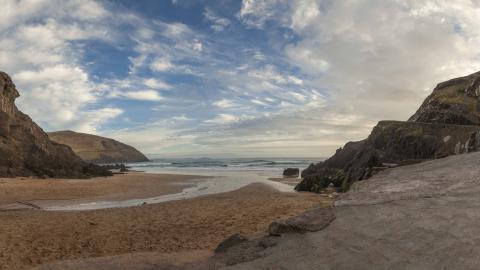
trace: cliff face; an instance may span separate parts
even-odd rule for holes
[[[366,179],[383,169],[394,166],[474,151],[480,149],[480,107],[479,103],[480,89],[480,72],[471,75],[451,80],[438,84],[431,95],[424,102],[418,110],[407,122],[397,121],[380,121],[367,139],[357,142],[349,142],[342,148],[338,149],[334,156],[322,162],[310,166],[302,172],[303,181],[296,186],[297,190],[318,192],[322,189],[331,184],[343,191],[347,190],[353,182]]]
[[[58,132],[54,132],[48,133],[50,139],[56,142],[70,146],[74,152],[84,160],[89,162],[100,163],[134,162],[144,162],[149,161],[147,157],[133,147],[109,138],[89,134],[73,132],[74,131],[60,131]]]
[[[108,172],[97,167],[88,165],[77,156],[73,152],[68,146],[59,144],[51,141],[45,132],[36,124],[32,120],[29,116],[19,111],[14,103],[19,94],[14,84],[11,79],[6,73],[0,72],[0,177],[28,176],[37,176],[78,178],[82,178],[87,176],[108,174]]]

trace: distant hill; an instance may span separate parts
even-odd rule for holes
[[[134,162],[143,162],[148,161],[147,157],[139,151],[133,147],[115,140],[95,135],[73,132],[75,131],[59,131],[57,132],[50,132],[48,135],[52,141],[70,146],[74,152],[84,160],[89,162],[98,163]]]

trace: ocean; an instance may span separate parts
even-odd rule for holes
[[[290,192],[294,191],[294,186],[278,181],[269,180],[275,178],[282,178],[284,169],[290,167],[297,168],[301,171],[313,163],[318,163],[323,158],[225,158],[165,158],[157,158],[145,163],[136,163],[126,164],[134,170],[143,171],[147,173],[176,174],[198,175],[203,176],[211,176],[206,180],[195,182],[195,186],[184,190],[183,194],[177,194],[184,198],[189,198],[204,195],[227,192],[235,190],[254,183],[263,183],[283,192]]]
[[[188,172],[234,172],[241,171],[264,172],[268,172],[273,176],[281,177],[282,175],[283,169],[290,167],[298,168],[302,170],[309,166],[312,163],[317,163],[324,158],[313,159],[315,158],[230,158],[226,159],[208,158],[175,158],[171,159],[167,158],[157,158],[145,163],[134,163],[126,164],[136,170],[154,173],[177,172],[177,173]]]

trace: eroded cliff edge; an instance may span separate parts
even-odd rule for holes
[[[332,157],[322,162],[310,166],[302,172],[302,181],[296,186],[296,190],[318,192],[332,184],[341,191],[347,191],[353,182],[366,179],[383,169],[390,167],[444,157],[450,155],[476,151],[480,146],[480,71],[473,74],[440,83],[426,99],[414,115],[407,121],[381,121],[375,126],[367,139],[360,141],[347,143],[343,148],[338,149]]]
[[[56,143],[50,140],[47,134],[27,115],[18,110],[15,104],[15,99],[20,96],[15,85],[6,73],[0,71],[0,177],[31,176],[49,177],[82,178],[90,176],[103,175],[109,175],[107,171],[95,165],[88,164],[80,159],[68,146]]]

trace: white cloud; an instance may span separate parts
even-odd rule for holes
[[[159,79],[153,78],[147,78],[145,79],[144,80],[144,85],[150,88],[155,89],[169,89],[173,87],[169,84]]]
[[[163,99],[157,91],[153,90],[142,90],[138,91],[132,91],[116,93],[120,96],[125,97],[131,99],[139,100],[152,101],[159,101]]]
[[[76,118],[76,121],[68,126],[68,129],[72,129],[79,132],[92,133],[99,133],[98,127],[100,126],[109,120],[115,118],[123,113],[123,110],[118,108],[111,108],[107,107],[101,109],[90,111],[86,111],[80,112],[80,117]]]
[[[193,120],[189,118],[185,115],[179,115],[181,116],[176,116],[172,117],[172,120],[177,121],[186,121]]]
[[[165,58],[155,58],[150,64],[150,69],[153,71],[164,72],[173,68],[173,66],[169,59]]]
[[[319,3],[315,0],[300,0],[302,1],[297,1],[297,5],[292,15],[291,24],[291,28],[296,30],[300,30],[304,28],[314,21],[320,13],[319,7]]]
[[[230,108],[235,106],[234,102],[231,100],[226,99],[222,99],[222,100],[215,101],[213,104],[213,105],[218,107],[221,108]]]
[[[271,18],[281,19],[280,15],[281,15],[283,7],[287,6],[287,1],[283,0],[262,0],[258,1],[254,0],[243,0],[241,9],[237,15],[240,20],[244,23],[249,26],[253,27],[262,28],[267,21],[273,19]]]
[[[200,41],[196,40],[195,39],[192,46],[193,50],[200,52],[203,50],[203,45]]]
[[[218,114],[215,118],[204,121],[207,123],[220,124],[230,124],[242,121],[249,120],[253,119],[255,117],[251,116],[243,115],[237,116],[230,114]]]
[[[231,24],[231,21],[229,19],[221,17],[214,13],[211,9],[207,8],[206,8],[204,12],[204,16],[208,21],[212,22],[211,28],[216,32],[218,32],[222,31]]]

